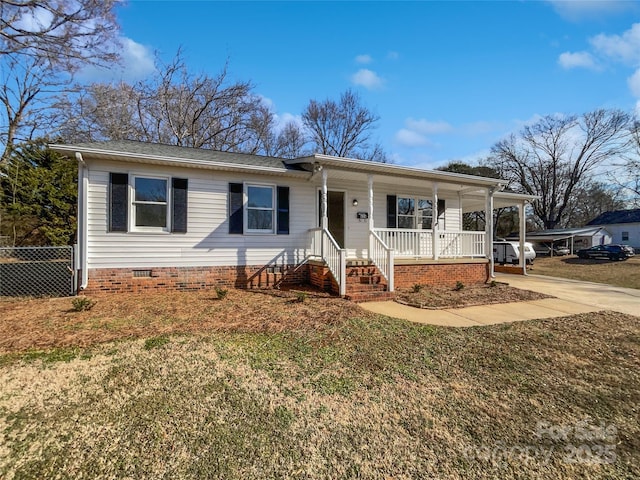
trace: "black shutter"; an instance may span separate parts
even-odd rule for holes
[[[438,218],[442,218],[442,216],[445,212],[445,200],[443,199],[438,199],[437,206],[438,214]]]
[[[277,188],[277,234],[289,234],[289,187],[279,186]]]
[[[188,179],[176,178],[172,178],[172,232],[177,233],[187,233],[187,208],[188,202],[187,198],[188,184]]]
[[[396,195],[387,195],[387,228],[397,228],[397,199]]]
[[[128,212],[129,208],[128,201],[128,174],[124,173],[110,173],[109,188],[109,208],[108,231],[113,232],[127,232],[128,220]]]
[[[229,234],[243,234],[243,183],[229,183]]]

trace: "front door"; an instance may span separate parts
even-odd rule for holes
[[[329,190],[327,197],[327,205],[328,227],[329,231],[340,247],[340,248],[344,248],[345,242],[345,226],[344,203],[345,193],[341,191],[333,191]],[[319,192],[318,199],[319,224],[321,227],[322,221],[321,192]]]

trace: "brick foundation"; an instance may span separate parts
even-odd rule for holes
[[[432,264],[396,264],[394,268],[394,282],[396,288],[409,288],[416,284],[455,286],[458,281],[464,284],[475,284],[488,282],[489,276],[489,270],[488,263],[450,263],[446,264],[442,263]]]
[[[89,269],[89,279],[85,293],[110,292],[131,292],[136,293],[163,289],[172,290],[195,290],[216,287],[250,288],[271,287],[283,285],[309,283],[309,268],[305,265],[288,265],[284,266],[195,267],[168,267],[134,268]]]
[[[326,266],[316,262],[307,264],[279,266],[201,267],[168,267],[132,268],[90,269],[88,285],[84,292],[89,294],[101,292],[131,292],[135,293],[158,290],[196,290],[216,287],[251,288],[277,287],[283,285],[310,284],[322,290],[338,294],[339,290],[336,282]],[[466,284],[483,283],[488,280],[488,263],[435,263],[433,264],[396,264],[394,270],[395,288],[410,288],[415,284],[438,285],[454,285],[459,281]]]

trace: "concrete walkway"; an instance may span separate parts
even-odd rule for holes
[[[582,313],[606,310],[611,310],[634,315],[640,315],[640,290],[557,278],[532,275],[525,276],[504,274],[496,274],[496,279],[517,288],[526,289],[557,297],[533,301],[438,310],[421,309],[404,305],[392,301],[360,303],[360,306],[372,312],[424,324],[458,327],[474,326],[544,318],[550,318]]]

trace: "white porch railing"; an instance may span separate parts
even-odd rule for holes
[[[311,250],[311,255],[320,258],[326,262],[327,266],[334,277],[339,287],[339,294],[343,297],[346,293],[346,250],[340,248],[336,241],[331,235],[329,231],[321,228],[315,228],[310,230]]]
[[[432,238],[433,234],[431,230],[414,229],[403,229],[377,228],[373,231],[381,240],[382,242],[395,251],[395,255],[399,257],[433,257],[432,246],[433,245]]]
[[[369,238],[369,256],[371,261],[376,265],[378,269],[387,281],[388,289],[389,293],[394,291],[394,249],[389,247],[374,231],[370,231]]]
[[[445,231],[439,233],[439,256],[443,258],[476,257],[484,257],[485,243],[485,232],[465,231]]]
[[[395,251],[395,257],[419,257],[434,258],[433,251],[433,230],[376,228],[374,231],[384,244]],[[436,249],[439,258],[485,257],[485,232],[467,231],[445,231],[438,232],[436,240]]]

